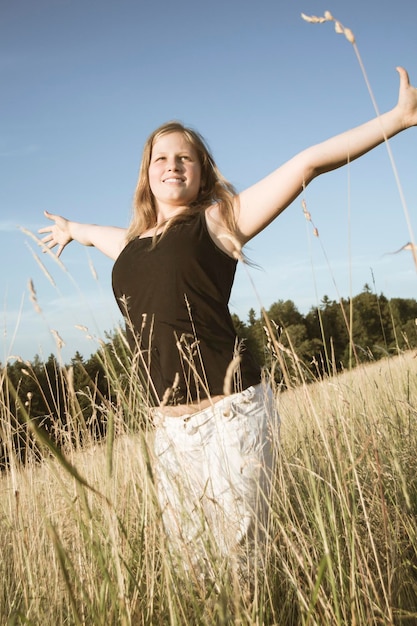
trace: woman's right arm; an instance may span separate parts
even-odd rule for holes
[[[38,233],[47,233],[41,240],[50,250],[57,246],[56,255],[58,258],[66,246],[72,241],[76,241],[82,245],[95,247],[107,256],[115,260],[126,245],[126,235],[127,229],[123,228],[80,223],[69,220],[61,216],[52,214],[46,211],[44,213],[47,218],[54,223],[49,226],[39,229]]]

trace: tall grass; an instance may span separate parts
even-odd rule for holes
[[[15,462],[1,478],[0,541],[0,615],[4,624],[277,624],[282,625],[417,624],[417,462],[416,457],[417,355],[411,352],[306,385],[302,380],[290,389],[277,391],[277,402],[282,421],[280,437],[272,432],[277,454],[273,490],[269,505],[271,521],[266,545],[262,545],[264,568],[250,571],[250,584],[237,577],[211,545],[213,578],[199,579],[172,565],[156,500],[152,468],[152,428],[127,426],[127,417],[139,408],[134,384],[119,386],[119,378],[113,380],[117,401],[107,407],[109,428],[106,442],[86,441],[81,449],[67,433],[64,448],[57,450],[39,433],[34,433],[45,450],[44,460],[29,459],[25,467]],[[13,433],[7,425],[8,409],[3,398],[0,406],[4,437]],[[66,404],[73,412],[72,427],[77,428],[77,408],[74,399]]]
[[[283,369],[286,388],[275,388],[281,421],[280,433],[271,431],[276,457],[266,542],[258,545],[264,567],[253,567],[246,578],[237,575],[211,544],[212,577],[196,577],[172,559],[167,546],[156,495],[152,459],[152,429],[134,377],[127,367],[123,378],[117,374],[111,360],[105,359],[106,372],[115,400],[99,408],[107,424],[106,441],[97,442],[86,430],[81,408],[71,382],[71,368],[62,371],[68,392],[62,410],[66,418],[55,426],[63,446],[58,448],[30,419],[30,406],[19,405],[37,444],[29,447],[24,466],[13,457],[14,441],[19,438],[9,405],[10,394],[0,396],[0,434],[8,452],[9,469],[0,476],[0,624],[61,625],[274,625],[285,626],[404,625],[417,624],[417,354],[411,351],[339,374],[307,383],[302,372],[309,371],[289,349],[275,344],[276,367]],[[309,22],[335,22],[335,28],[352,43],[363,71],[353,34],[327,12],[323,18],[303,16]],[[103,399],[91,392],[92,408]],[[32,288],[31,297],[36,309],[36,295]]]

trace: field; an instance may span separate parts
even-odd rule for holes
[[[292,324],[293,334],[284,332],[285,325],[252,315],[253,338],[259,328],[263,357],[267,329],[269,365],[280,421],[270,432],[275,460],[264,533],[241,568],[235,569],[233,559],[222,556],[208,532],[203,538],[207,559],[203,572],[189,567],[186,549],[178,560],[169,548],[159,508],[154,473],[152,420],[139,395],[136,372],[122,357],[123,338],[110,348],[114,361],[101,349],[108,396],[102,392],[94,375],[75,386],[76,363],[46,373],[49,395],[39,383],[37,389],[56,411],[42,411],[38,422],[31,418],[32,393],[14,387],[6,367],[0,367],[0,626],[417,626],[417,351],[387,305],[396,345],[380,341],[385,359],[373,361],[371,342],[355,339],[362,319],[369,322],[370,290],[366,284],[363,317],[353,317],[353,303],[322,301],[317,313],[319,335],[310,339],[326,363],[295,355],[294,345],[308,342],[299,322]],[[2,147],[4,158],[25,157],[23,172],[47,171],[50,186],[48,203],[52,206],[73,188],[81,195],[86,168],[79,145],[82,120],[90,119],[86,157],[98,173],[96,188],[103,181],[108,164],[112,190],[99,205],[101,216],[117,194],[117,169],[106,156],[128,152],[106,132],[121,125],[120,140],[139,131],[129,123],[127,100],[134,102],[134,118],[161,115],[163,101],[176,102],[173,86],[180,85],[179,104],[193,106],[196,80],[209,90],[199,113],[215,108],[219,133],[230,92],[237,124],[243,111],[237,85],[242,83],[246,102],[252,95],[270,105],[274,84],[268,62],[284,67],[284,79],[296,77],[290,103],[305,99],[307,124],[320,130],[322,122],[308,99],[305,82],[292,69],[289,43],[276,60],[270,49],[262,67],[257,61],[267,40],[267,28],[257,29],[266,7],[258,6],[250,37],[244,35],[245,5],[233,14],[233,29],[227,28],[226,4],[222,8],[222,21],[209,36],[210,53],[204,57],[204,24],[196,11],[197,45],[190,33],[189,6],[172,7],[177,16],[187,11],[186,38],[170,23],[176,42],[168,58],[153,36],[143,78],[128,80],[129,95],[138,82],[141,96],[127,98],[109,83],[131,66],[142,68],[130,58],[117,72],[116,44],[105,40],[105,56],[98,51],[106,20],[95,31],[93,56],[77,31],[77,50],[63,57],[56,30],[50,28],[54,54],[47,56],[48,40],[31,27],[41,45],[34,46],[20,19],[16,20],[31,47],[20,37],[20,49],[7,57],[3,69],[13,68],[13,90],[18,84],[23,59],[39,85],[47,85],[45,106],[41,106],[42,88],[36,90],[36,102],[23,98],[29,116],[16,104],[19,120],[12,124],[13,149]],[[300,15],[311,24],[327,23],[352,46],[377,116],[378,108],[352,31],[326,11],[323,17]],[[409,243],[393,244],[383,255],[409,250],[417,270],[417,248],[390,144],[385,142],[409,230]],[[328,100],[336,112],[331,95],[336,91],[351,97],[342,61],[335,80],[316,62],[331,87],[318,104]],[[386,230],[383,208],[371,197],[374,225],[366,234],[368,240],[377,238],[380,226]],[[19,171],[19,190],[30,188],[30,211],[36,204],[36,188],[45,196],[42,177],[34,184]],[[305,70],[316,63],[309,47],[290,31]],[[303,193],[301,203],[307,227],[317,242],[323,245]],[[349,352],[346,361],[335,355],[334,342],[339,325]],[[343,321],[325,332],[326,305],[333,314],[339,306]],[[20,229],[65,271],[51,250],[26,228]],[[61,154],[65,129],[76,129],[65,150],[73,159],[71,169]],[[106,157],[99,168],[93,158],[94,126],[99,128],[97,145]],[[291,133],[286,115],[273,109],[273,123]],[[352,223],[351,190],[350,143],[347,199],[349,231]],[[75,90],[78,83],[67,68],[82,68],[86,89]],[[36,380],[34,367],[20,359],[19,375]],[[370,363],[349,368],[362,344]],[[182,57],[193,88],[187,97],[184,80],[179,80]],[[168,41],[163,25],[170,8],[163,6],[157,40]],[[31,278],[28,295],[38,315],[43,315]],[[376,297],[374,309],[378,328],[385,326],[380,298]],[[64,174],[61,180],[52,158],[55,138]],[[249,82],[252,71],[257,81],[267,76],[265,95]],[[45,264],[32,252],[49,284],[57,286]],[[266,149],[250,149],[257,157],[249,172],[252,177]],[[374,18],[385,42],[394,33]],[[63,397],[55,392],[51,372],[62,381]],[[67,94],[71,109],[61,108],[58,93]],[[67,21],[62,42],[71,41],[71,20]],[[149,65],[158,68],[155,81],[146,80]],[[91,37],[86,6],[81,27]],[[51,132],[36,142],[33,128]],[[343,220],[336,210],[338,247]],[[266,112],[250,111],[253,119],[269,119]],[[131,19],[137,41],[143,24]],[[276,79],[280,100],[287,83]],[[123,109],[115,107],[111,92],[117,93]],[[132,40],[123,41],[117,48],[131,50]],[[327,252],[323,248],[325,263],[334,279]],[[58,353],[64,342],[54,330]],[[303,134],[301,124],[296,125],[296,143]],[[414,314],[405,321],[415,332]],[[17,141],[20,127],[29,136]],[[192,70],[199,53],[204,62]],[[53,81],[54,55],[59,65]],[[276,342],[277,328],[285,345]],[[238,175],[245,176],[238,158]],[[233,125],[224,127],[233,138]],[[106,82],[95,82],[106,72]],[[95,433],[88,422],[92,413]],[[233,52],[228,64],[225,50]],[[25,81],[23,94],[31,93]],[[145,91],[153,97],[148,106]],[[186,47],[181,58],[181,38]],[[162,65],[152,65],[161,55]],[[3,218],[5,233],[11,228]]]
[[[215,624],[326,625],[417,624],[417,408],[417,354],[411,351],[308,384],[301,381],[290,389],[277,389],[277,400],[281,421],[281,432],[272,433],[276,451],[276,469],[270,506],[270,524],[266,545],[260,546],[262,567],[254,566],[244,580],[234,574],[211,545],[213,577],[201,580],[171,563],[158,510],[151,463],[152,429],[128,431],[124,417],[129,412],[128,395],[123,396],[108,420],[111,425],[105,442],[69,443],[60,451],[46,445],[44,461],[29,461],[25,468],[15,463],[0,477],[0,581],[0,612],[2,624],[64,625]],[[76,404],[69,400],[68,405],[77,417]],[[7,420],[7,407],[2,404],[2,418]]]

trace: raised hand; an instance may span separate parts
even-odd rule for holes
[[[38,233],[48,233],[40,240],[51,250],[57,246],[56,255],[58,258],[68,243],[70,243],[73,239],[70,230],[70,221],[61,216],[52,214],[44,210],[44,215],[54,223],[50,225],[39,229]]]
[[[397,70],[400,76],[400,83],[398,103],[397,106],[403,120],[404,128],[408,128],[417,125],[417,89],[410,84],[408,73],[403,67],[397,67]]]

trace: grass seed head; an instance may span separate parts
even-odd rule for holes
[[[310,23],[322,23],[328,21],[325,17],[312,16],[308,16],[303,13],[301,13],[301,15],[302,19]]]
[[[241,360],[241,356],[238,354],[234,356],[231,362],[230,362],[226,372],[223,384],[223,391],[224,395],[231,395],[233,392],[233,388],[234,376],[237,372],[240,365]]]
[[[82,325],[80,325],[76,324],[74,327],[79,330],[84,332],[88,332],[88,328],[86,326]]]
[[[344,31],[345,36],[348,41],[352,44],[355,44],[355,38],[352,31],[348,28],[345,28]]]
[[[235,259],[239,261],[244,262],[244,257],[242,251],[242,247],[240,243],[236,237],[229,233],[225,233],[221,235],[220,234],[219,239],[225,239],[231,242],[233,247],[232,254],[232,255]]]
[[[44,265],[38,255],[31,250],[32,255],[34,259],[46,277],[53,287],[56,287],[56,284],[52,276],[45,266]]]
[[[29,279],[28,283],[28,287],[30,296],[30,299],[37,313],[42,313],[42,311],[39,305],[37,298],[36,291],[34,287],[33,280]]]
[[[54,337],[57,344],[58,349],[60,349],[65,346],[65,342],[63,340],[55,329],[51,329],[51,333]]]
[[[9,356],[8,357],[8,361],[15,360],[19,363],[23,363],[24,362],[21,356],[17,355],[11,355]]]
[[[98,275],[96,271],[93,263],[91,259],[89,259],[89,267],[94,280],[98,281]]]
[[[308,16],[303,13],[301,15],[302,19],[310,23],[322,23],[330,21],[333,21],[335,25],[335,32],[339,34],[344,34],[346,38],[351,44],[355,44],[355,38],[352,31],[348,28],[346,28],[342,25],[340,21],[336,20],[330,12],[325,10],[324,17],[312,16]]]

